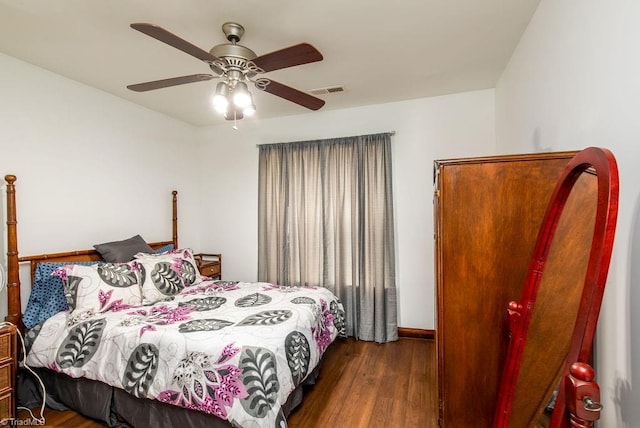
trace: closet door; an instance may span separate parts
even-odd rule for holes
[[[537,233],[550,197],[563,169],[576,152],[553,153],[442,160],[435,161],[435,194],[434,198],[436,285],[436,339],[438,368],[439,426],[452,428],[467,427],[491,427],[508,340],[506,321],[507,304],[520,298]]]

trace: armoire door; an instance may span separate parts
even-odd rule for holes
[[[439,426],[448,428],[471,427],[490,427],[493,419],[508,341],[508,332],[505,321],[507,304],[520,298],[537,234],[549,199],[564,168],[576,152],[560,152],[441,160],[435,161],[434,170],[435,194],[434,198],[436,287],[436,338],[438,369]]]

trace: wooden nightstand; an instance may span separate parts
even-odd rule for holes
[[[15,417],[15,386],[17,371],[17,358],[16,327],[11,325],[0,328],[0,421],[5,421]]]
[[[194,256],[197,264],[197,266],[201,275],[209,277],[220,280],[221,278],[221,268],[222,258],[221,254],[198,253]]]

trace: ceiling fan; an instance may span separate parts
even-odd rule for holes
[[[268,78],[258,76],[267,72],[323,60],[323,56],[316,48],[307,43],[303,43],[262,55],[258,56],[250,49],[238,43],[244,33],[244,29],[239,23],[227,22],[221,27],[229,43],[216,45],[208,52],[190,43],[159,26],[148,23],[132,23],[130,27],[182,51],[207,63],[214,74],[196,74],[134,84],[126,86],[130,90],[141,92],[218,78],[222,79],[217,85],[213,99],[214,107],[229,120],[240,119],[255,112],[255,105],[247,86],[247,82],[253,83],[257,89],[267,92],[312,110],[317,110],[325,104],[323,100]]]

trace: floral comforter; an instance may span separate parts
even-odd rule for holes
[[[61,312],[30,330],[27,336],[27,364],[33,367],[47,367],[70,376],[94,379],[125,390],[135,396],[157,400],[215,415],[241,427],[274,427],[287,426],[281,407],[289,395],[316,366],[325,350],[344,329],[344,312],[341,304],[331,292],[322,288],[283,287],[265,283],[243,283],[219,281],[206,281],[185,291],[179,295],[151,305],[94,313]]]

